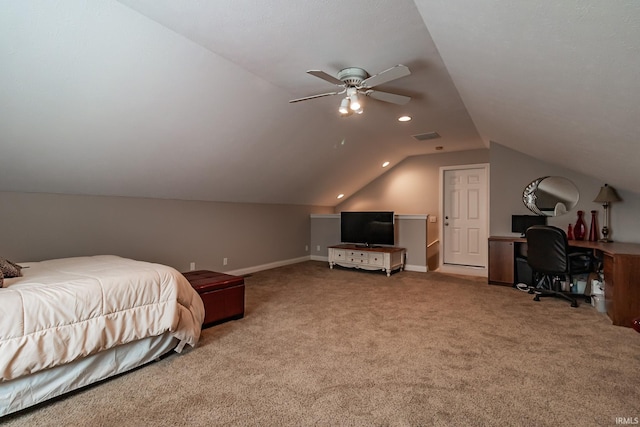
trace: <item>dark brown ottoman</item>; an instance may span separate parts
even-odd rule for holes
[[[245,291],[244,278],[217,272],[204,270],[199,270],[182,273],[199,294],[204,303],[205,313],[204,326],[210,326],[230,320],[242,319],[244,315],[244,297]]]

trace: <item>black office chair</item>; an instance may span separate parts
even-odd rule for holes
[[[563,230],[554,226],[536,225],[527,229],[526,236],[528,249],[527,262],[533,271],[536,285],[530,288],[530,293],[535,293],[534,301],[539,301],[542,296],[554,296],[567,299],[573,308],[578,306],[576,299],[567,293],[561,292],[560,287],[560,279],[565,278],[570,283],[574,274],[588,273],[591,269],[591,259],[588,253],[582,252],[570,252],[567,236]]]

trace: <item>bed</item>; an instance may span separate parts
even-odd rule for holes
[[[180,353],[185,346],[196,346],[205,314],[202,300],[183,275],[171,267],[107,255],[22,263],[22,277],[5,278],[0,294],[0,417],[148,363],[173,350]]]

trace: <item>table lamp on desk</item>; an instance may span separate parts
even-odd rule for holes
[[[603,238],[599,241],[604,242],[609,242],[613,241],[608,238],[609,232],[609,221],[608,212],[609,204],[613,202],[621,201],[621,199],[618,195],[616,191],[613,187],[609,187],[606,183],[600,190],[600,191],[596,197],[593,201],[597,203],[601,203],[604,209],[605,217],[604,224],[602,230]]]

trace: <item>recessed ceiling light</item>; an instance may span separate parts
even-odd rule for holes
[[[388,166],[390,163],[389,161],[385,161],[382,165],[383,168]]]
[[[406,122],[411,120],[412,118],[409,116],[405,116],[407,115],[403,116],[402,116],[398,118],[398,121],[402,122]]]
[[[337,199],[340,199],[344,197],[344,194],[339,194],[337,197]]]

